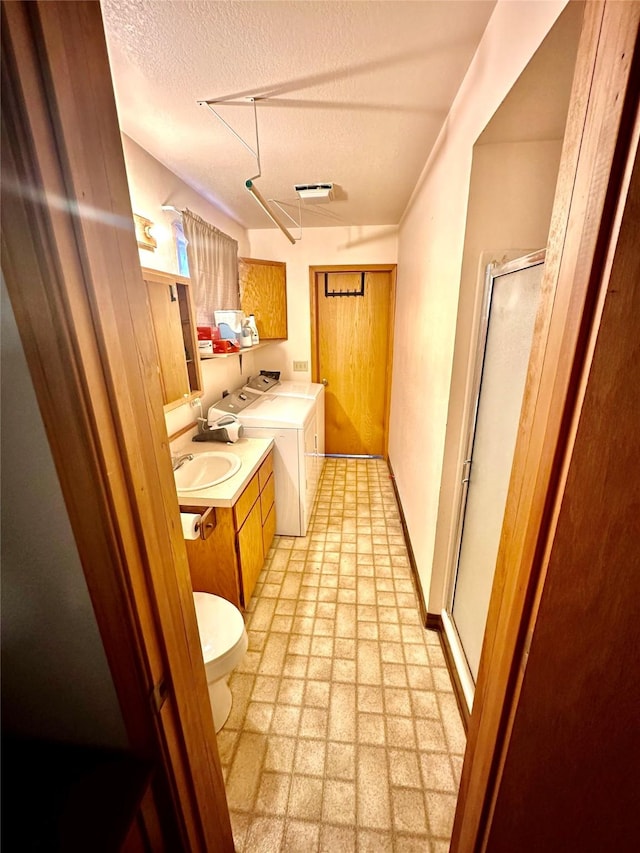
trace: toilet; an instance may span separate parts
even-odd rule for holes
[[[211,593],[194,592],[193,596],[205,667],[215,730],[219,731],[227,720],[232,706],[232,695],[227,683],[228,677],[233,669],[240,663],[248,648],[248,640],[242,615],[234,605],[225,599]]]

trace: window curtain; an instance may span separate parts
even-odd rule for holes
[[[238,277],[238,243],[234,240],[189,210],[183,212],[183,229],[187,244],[187,251],[191,283],[191,291],[196,313],[197,325],[212,325],[214,321],[214,310],[231,309],[238,309],[240,305]]]

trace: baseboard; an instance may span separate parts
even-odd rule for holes
[[[422,623],[427,630],[432,630],[438,633],[440,642],[448,671],[450,675],[454,692],[466,733],[470,716],[470,712],[448,637],[444,629],[442,615],[428,612],[419,578],[416,562],[407,527],[404,513],[391,463],[387,460],[390,475],[398,508],[414,586],[419,606]]]
[[[415,558],[407,527],[403,509],[390,460],[387,459],[387,463],[400,517],[402,529],[411,569],[413,583],[417,598],[420,611],[422,624],[427,628],[432,628],[429,624],[429,615],[427,610],[423,592],[420,582]]]
[[[430,630],[433,630],[439,632],[443,631],[443,623],[441,615],[427,612],[426,617],[426,622],[425,627]]]

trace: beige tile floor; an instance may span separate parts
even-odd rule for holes
[[[448,850],[465,737],[438,637],[422,628],[399,516],[386,463],[379,460],[327,459],[307,537],[301,538],[276,537],[246,614],[250,650],[229,681],[235,701],[229,718],[218,737],[237,852],[274,853],[285,851],[308,853],[407,851],[438,853]]]

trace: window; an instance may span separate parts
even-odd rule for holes
[[[185,237],[182,222],[178,220],[173,222],[173,228],[176,247],[178,266],[178,272],[181,276],[190,277],[187,249],[187,241]]]

